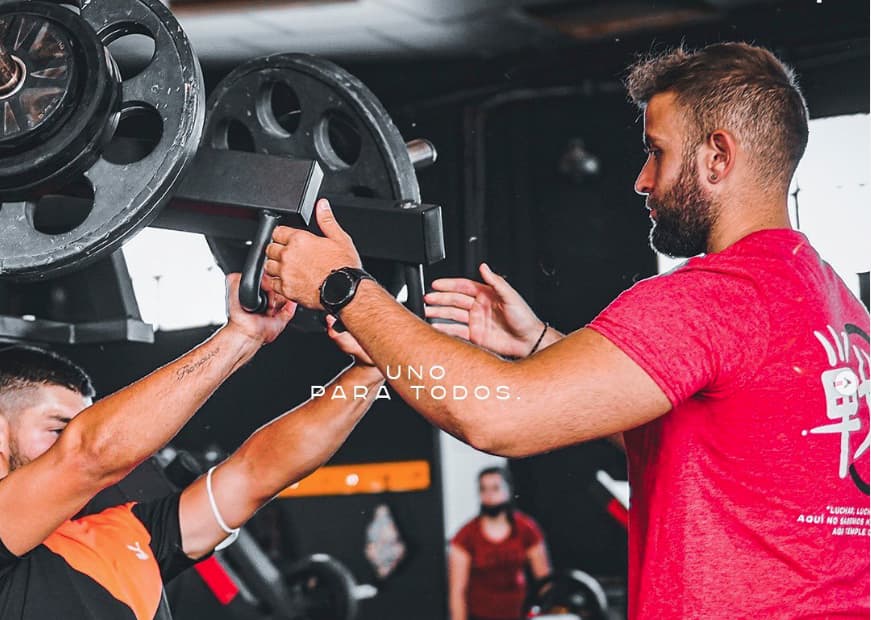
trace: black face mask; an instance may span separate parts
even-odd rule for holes
[[[509,500],[500,504],[490,505],[481,504],[480,509],[480,513],[482,516],[493,517],[497,517],[504,512],[507,514],[512,507],[512,504]]]

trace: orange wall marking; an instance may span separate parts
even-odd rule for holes
[[[278,495],[282,498],[385,493],[383,492],[399,492],[420,491],[428,489],[431,483],[430,466],[429,462],[424,460],[405,461],[343,465],[324,466],[302,480],[287,488]]]

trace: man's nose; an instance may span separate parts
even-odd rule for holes
[[[651,193],[653,189],[653,175],[649,172],[649,167],[646,162],[635,181],[634,188],[637,194],[645,196]]]

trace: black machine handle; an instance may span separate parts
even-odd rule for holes
[[[270,243],[275,229],[282,217],[281,213],[269,210],[258,210],[258,226],[244,263],[242,273],[239,292],[240,305],[247,311],[253,313],[264,313],[268,302],[267,294],[259,289],[265,261],[265,248]],[[403,261],[401,264],[408,295],[406,306],[420,318],[425,318],[423,299],[424,292],[423,265],[419,263],[408,263]],[[336,331],[343,332],[344,327],[339,320],[335,327]]]
[[[272,235],[281,218],[281,214],[267,210],[259,211],[258,227],[243,266],[239,291],[239,298],[242,308],[251,313],[264,313],[267,307],[268,301],[266,293],[261,290],[260,284],[263,273],[266,246],[271,242]]]

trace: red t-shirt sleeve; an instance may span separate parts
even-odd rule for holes
[[[473,524],[475,523],[475,519],[462,527],[457,533],[451,541],[451,544],[455,545],[470,553],[472,552],[474,536]]]
[[[515,521],[524,549],[530,549],[543,541],[544,537],[540,528],[536,522],[530,517],[526,515],[515,513]]]
[[[701,390],[711,394],[726,393],[738,387],[738,377],[750,377],[765,357],[769,320],[760,294],[750,279],[723,271],[685,266],[671,273],[643,280],[623,293],[587,326],[610,340],[647,372],[675,407]]]

